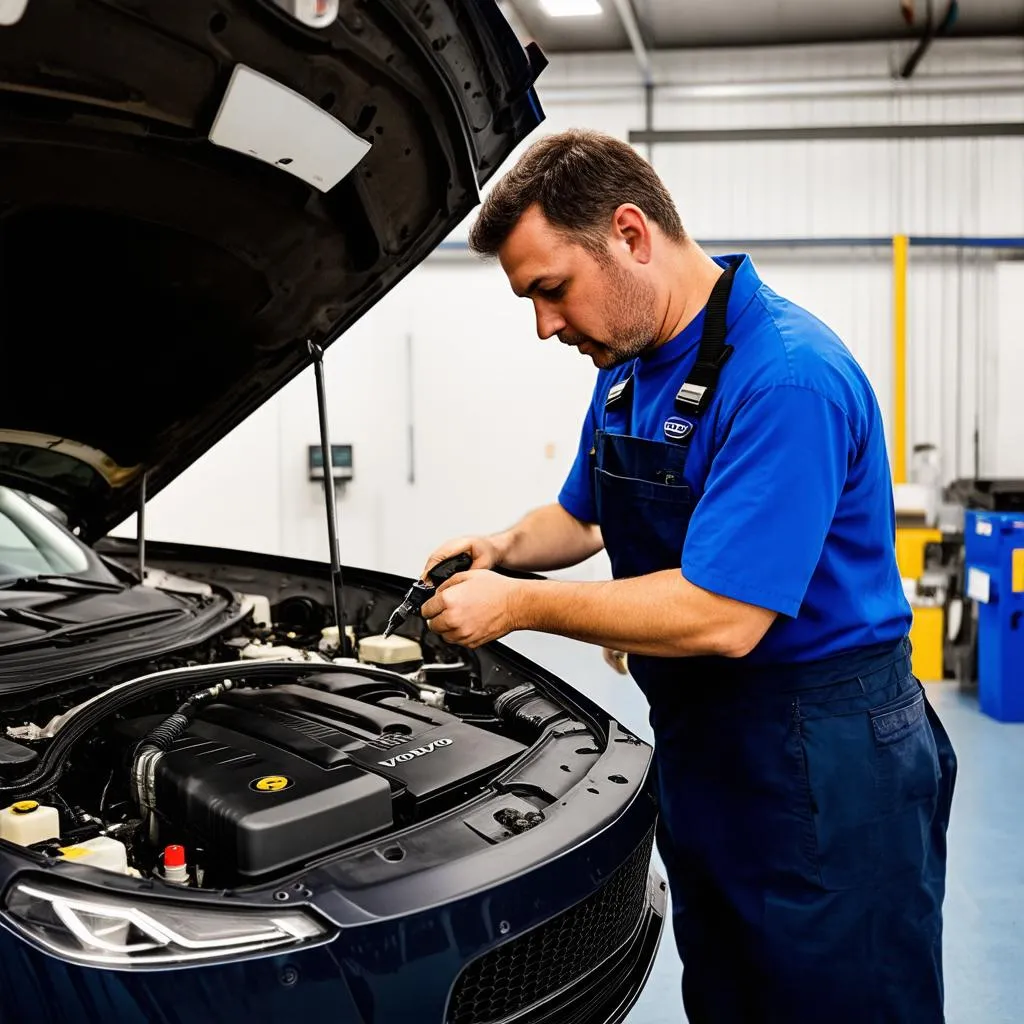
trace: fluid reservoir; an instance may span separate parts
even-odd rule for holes
[[[321,630],[321,639],[319,643],[319,649],[325,653],[332,654],[340,649],[340,635],[338,626],[334,625],[326,627]],[[351,626],[346,626],[345,631],[351,647],[355,647],[356,642],[355,628]]]
[[[33,800],[22,800],[0,810],[0,838],[24,846],[59,838],[59,811],[54,807],[42,805]]]
[[[240,657],[245,660],[257,660],[324,663],[326,659],[316,652],[286,645],[265,644],[254,642],[246,646],[240,653]]]
[[[365,638],[359,642],[358,653],[359,662],[388,668],[393,671],[416,671],[422,663],[422,648],[416,641],[397,635],[386,637],[379,635]]]
[[[129,869],[127,861],[127,850],[124,844],[110,836],[99,836],[73,845],[60,848],[60,854],[67,860],[125,874],[139,874],[132,869]]]

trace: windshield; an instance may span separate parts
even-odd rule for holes
[[[17,493],[0,485],[0,580],[51,573],[63,575],[85,573],[90,569],[90,561],[82,547],[76,540],[43,512]]]

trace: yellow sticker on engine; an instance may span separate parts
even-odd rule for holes
[[[270,776],[265,776],[255,780],[250,784],[250,788],[262,792],[279,792],[288,788],[294,784],[290,778],[278,775],[272,775]]]
[[[73,859],[85,856],[90,852],[89,849],[81,846],[71,846],[60,848],[60,852],[62,856],[68,859]]]
[[[1012,592],[1017,593],[1024,592],[1024,548],[1015,548],[1012,554]]]

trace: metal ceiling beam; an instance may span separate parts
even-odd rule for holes
[[[634,130],[629,132],[629,143],[634,144],[653,144],[714,143],[771,141],[878,139],[907,139],[993,137],[1024,136],[1024,123],[1009,122],[966,124],[889,124],[833,125],[767,128],[709,129],[679,130]]]
[[[729,83],[692,83],[663,80],[658,83],[658,97],[664,102],[692,101],[724,103],[749,100],[827,100],[831,99],[1024,94],[1024,74],[1005,74],[922,76],[907,80],[884,78],[813,78],[794,80],[766,80]],[[633,95],[625,86],[612,84],[596,86],[590,82],[578,82],[545,88],[544,101],[564,104],[577,102],[591,104],[600,103],[633,102]]]
[[[644,85],[648,87],[653,86],[653,74],[650,57],[643,38],[631,0],[612,0],[629,40],[642,76]]]
[[[1024,74],[996,73],[917,76],[909,80],[878,77],[793,79],[787,80],[740,81],[717,83],[663,83],[659,90],[665,98],[694,100],[797,99],[815,99],[952,95],[1013,93],[1024,92]]]

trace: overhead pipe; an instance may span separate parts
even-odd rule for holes
[[[938,28],[934,30],[933,7],[932,0],[927,0],[925,28],[921,40],[900,71],[900,78],[909,79],[931,46],[935,38],[946,34],[955,22],[959,13],[959,5],[957,0],[950,0],[946,13]]]
[[[653,73],[650,57],[645,44],[630,0],[612,0],[625,30],[641,73],[643,84],[647,86],[653,86]]]
[[[892,250],[893,236],[821,236],[812,237],[712,238],[700,238],[696,241],[702,248],[734,252],[749,249],[798,250],[805,249],[875,249]],[[1024,250],[1024,237],[1012,236],[915,236],[907,236],[908,247],[992,250]],[[468,242],[450,240],[441,243],[435,248],[433,256],[448,253],[461,255],[470,253]]]
[[[647,82],[644,87],[645,107],[644,127],[646,131],[651,132],[654,130],[654,116],[655,88],[653,82]],[[653,142],[647,142],[647,161],[653,165]]]
[[[926,0],[925,22],[920,41],[918,45],[900,70],[900,77],[906,79],[911,77],[914,70],[931,44],[933,37],[933,27],[934,21],[933,0]],[[913,23],[913,4],[902,3],[901,5],[905,19],[911,26]]]

